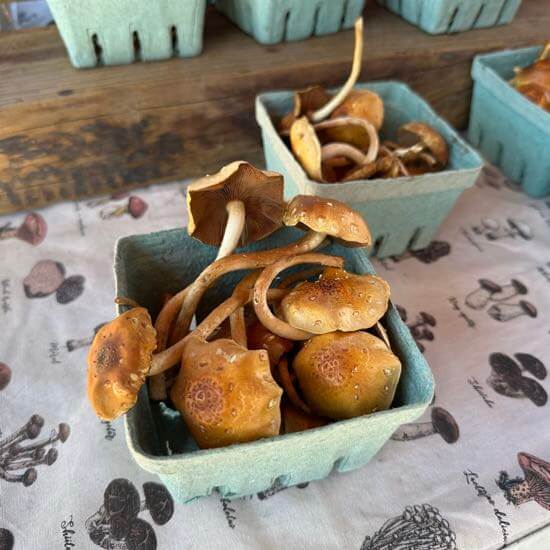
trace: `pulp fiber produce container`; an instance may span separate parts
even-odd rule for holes
[[[377,0],[380,5],[385,7],[403,18],[410,23],[419,27],[424,31],[431,34],[441,34],[461,32],[473,29],[484,28],[510,23],[515,16],[521,4],[521,0]]]
[[[468,136],[471,143],[478,148],[489,161],[500,167],[507,176],[520,185],[527,194],[533,197],[542,197],[550,194],[550,114],[518,92],[508,81],[514,76],[514,67],[524,67],[534,63],[541,50],[538,46],[477,56],[474,61],[472,68],[474,87]]]
[[[199,54],[202,50],[204,18],[206,0],[96,0],[92,2],[83,0],[48,0],[48,3],[68,52],[72,64],[78,68],[88,68],[103,65],[129,64],[138,61],[151,61],[165,59],[172,57],[191,57]]]
[[[432,399],[434,382],[430,369],[395,308],[391,306],[382,321],[387,330],[393,351],[402,362],[402,374],[391,409],[331,424],[300,433],[294,433],[216,449],[199,450],[177,411],[149,401],[146,385],[141,389],[136,406],[126,415],[126,435],[129,448],[138,464],[147,471],[158,475],[177,501],[184,502],[218,491],[222,496],[230,498],[263,491],[273,486],[288,486],[326,477],[333,471],[342,472],[352,470],[366,464],[378,451],[401,424],[412,421],[421,415]],[[174,230],[122,238],[117,243],[115,257],[116,295],[135,299],[155,316],[164,292],[176,292],[193,281],[203,269],[215,259],[216,250],[190,238],[184,229]],[[374,273],[365,252],[332,244],[322,252],[344,256],[346,269],[356,273]],[[203,298],[205,305],[199,317],[231,294],[234,285],[243,275],[243,271],[224,276]],[[285,228],[241,251],[265,249],[283,246],[300,238],[304,234],[295,228]],[[119,306],[119,313],[127,309]]]
[[[353,27],[355,20],[362,14],[365,0],[215,0],[216,7],[221,11],[244,31],[254,37],[257,42],[264,44],[271,44],[287,41],[303,40],[312,36],[329,34]]]
[[[267,92],[256,97],[256,117],[261,129],[267,169],[283,173],[285,179],[285,194],[288,199],[297,194],[305,194],[337,199],[346,203],[361,212],[369,224],[375,242],[370,254],[381,258],[400,254],[408,249],[416,250],[426,247],[436,234],[439,227],[462,192],[474,183],[482,167],[482,159],[458,134],[453,128],[434,112],[428,104],[403,83],[391,81],[355,85],[356,89],[367,88],[379,94],[384,102],[384,122],[381,132],[382,139],[394,139],[399,126],[413,120],[425,122],[441,133],[449,147],[449,164],[444,171],[415,176],[386,179],[377,179],[331,184],[310,180],[277,131],[273,122],[292,109],[293,91]]]

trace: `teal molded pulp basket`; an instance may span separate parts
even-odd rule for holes
[[[252,36],[259,42],[263,44],[271,44],[287,41],[303,40],[314,35],[323,35],[333,33],[353,27],[354,22],[362,13],[365,0],[216,0],[215,5],[244,31]]]
[[[392,409],[310,430],[217,449],[199,450],[184,425],[179,414],[163,405],[150,404],[145,386],[141,391],[136,406],[126,415],[126,433],[128,445],[135,459],[142,468],[158,475],[177,501],[183,502],[218,491],[224,497],[235,497],[262,491],[274,485],[286,486],[323,478],[333,471],[348,471],[366,464],[386,442],[400,424],[412,421],[421,415],[432,399],[433,379],[430,369],[396,310],[392,305],[383,320],[394,350],[403,364],[402,374]],[[192,282],[203,268],[214,260],[217,250],[190,238],[185,230],[178,229],[123,238],[117,242],[115,261],[117,295],[132,298],[156,314],[164,292],[175,292]],[[366,255],[359,250],[333,244],[322,251],[346,257],[346,269],[358,273],[372,273],[373,269]],[[213,308],[231,293],[233,286],[244,273],[226,275],[204,298],[206,308]],[[244,250],[266,249],[284,245],[299,238],[304,234],[295,229],[286,228]],[[168,456],[168,446],[173,454]]]
[[[408,22],[420,27],[423,31],[433,34],[455,33],[473,29],[491,27],[509,23],[513,20],[522,0],[377,0],[379,4],[399,15]]]
[[[508,82],[514,75],[513,68],[529,66],[540,53],[540,48],[535,47],[478,56],[474,59],[472,71],[474,86],[469,128],[469,141],[478,148],[488,160],[500,167],[507,176],[519,184],[528,195],[535,197],[540,197],[550,194],[550,114],[527,99],[511,86]]]
[[[91,1],[77,0],[47,0],[74,67],[85,68],[107,65],[127,64],[136,61],[151,61],[165,59],[175,56],[188,57],[198,55],[202,49],[204,18],[206,0],[95,0]]]
[[[267,168],[285,175],[285,195],[289,198],[297,194],[307,194],[337,199],[349,204],[362,213],[369,225],[375,244],[370,253],[380,258],[400,254],[407,249],[421,249],[428,245],[461,193],[473,184],[482,167],[482,159],[445,121],[436,115],[429,105],[404,84],[397,82],[379,82],[357,85],[356,88],[370,88],[382,97],[385,108],[384,123],[381,133],[383,139],[395,138],[397,127],[411,120],[424,121],[440,132],[448,143],[450,151],[449,165],[445,171],[417,176],[330,184],[316,182],[309,179],[275,129],[272,117],[278,118],[292,109],[293,94],[289,91],[269,92],[256,97],[256,118],[261,127]]]

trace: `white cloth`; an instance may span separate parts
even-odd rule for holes
[[[360,549],[451,548],[472,549],[496,549],[538,531],[536,548],[550,547],[550,511],[541,504],[550,488],[550,440],[550,404],[541,404],[550,388],[550,377],[540,380],[524,369],[517,378],[506,378],[499,388],[517,396],[499,395],[487,381],[491,373],[489,354],[503,353],[521,369],[516,353],[530,354],[550,367],[550,200],[533,200],[507,186],[505,180],[493,170],[463,195],[437,237],[450,245],[450,253],[428,264],[414,256],[374,263],[379,274],[391,282],[394,302],[403,307],[437,380],[435,406],[449,411],[459,428],[458,441],[449,444],[438,434],[407,441],[390,441],[365,468],[346,474],[334,474],[321,482],[229,502],[213,496],[185,505],[176,504],[173,516],[163,525],[156,525],[147,509],[138,516],[152,526],[148,541],[138,546],[112,538],[109,526],[103,542],[108,548],[173,549]],[[116,477],[129,480],[144,499],[143,483],[156,480],[136,465],[126,447],[122,419],[108,426],[96,419],[85,398],[85,345],[68,352],[67,341],[92,337],[95,326],[113,317],[113,246],[117,237],[186,225],[184,183],[158,186],[131,192],[149,204],[145,214],[135,219],[127,211],[127,197],[91,207],[89,200],[56,205],[39,212],[48,225],[44,241],[34,246],[14,237],[0,240],[0,363],[5,387],[0,392],[0,444],[36,414],[45,420],[38,438],[21,442],[22,446],[44,441],[61,422],[70,425],[69,439],[43,446],[46,451],[54,446],[58,454],[55,463],[35,465],[36,478],[32,484],[2,479],[2,472],[21,476],[34,459],[13,459],[14,444],[0,447],[0,549],[9,548],[12,535],[17,549],[98,548],[89,535],[101,520],[105,489]],[[23,282],[38,261],[62,262],[66,272],[59,277],[72,280],[63,289],[41,298],[27,298]],[[525,476],[516,455],[524,452],[542,473],[539,484],[530,483],[537,499],[514,506],[506,501]],[[471,309],[464,299],[479,287],[478,279],[488,279],[504,289],[475,295],[469,301],[481,309]],[[0,217],[0,227],[17,227],[26,218],[24,213]],[[511,278],[520,281],[527,293],[512,296]],[[522,299],[536,308],[536,317],[530,317],[518,304]],[[489,312],[497,316],[522,315],[506,321],[494,319]],[[105,219],[99,214],[118,213],[122,215]],[[18,460],[27,466],[10,470]],[[495,481],[505,472],[500,489]],[[430,422],[431,408],[422,420]],[[7,366],[12,372],[7,384]],[[524,392],[538,400],[538,406]]]

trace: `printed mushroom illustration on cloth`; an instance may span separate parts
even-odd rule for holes
[[[517,279],[511,279],[508,284],[501,285],[488,279],[483,278],[478,280],[478,287],[467,295],[465,299],[465,305],[471,309],[476,310],[483,310],[490,304],[487,313],[490,317],[500,322],[506,322],[521,316],[527,316],[532,318],[536,318],[538,314],[537,308],[532,303],[520,298],[528,293],[528,289],[522,282]]]
[[[139,492],[131,481],[123,478],[119,478],[111,481],[105,490],[103,504],[98,511],[86,520],[85,526],[91,541],[102,548],[115,548],[119,550],[156,550],[157,546],[156,534],[152,526],[145,520],[138,517],[141,512],[148,511],[154,523],[159,526],[163,526],[172,518],[174,511],[174,503],[170,494],[164,485],[153,482],[143,483],[144,501],[140,500]]]
[[[107,323],[101,323],[94,328],[94,335],[90,336],[86,338],[76,339],[71,339],[66,341],[66,345],[67,351],[71,352],[77,349],[90,346],[92,343],[96,333]]]
[[[257,493],[257,498],[262,501],[267,499],[282,491],[293,488],[304,489],[309,486],[309,482],[302,483],[292,486],[285,485],[284,482],[279,479],[277,479],[270,488],[263,491]]]
[[[460,433],[458,424],[450,412],[443,408],[435,405],[431,410],[431,422],[425,422],[404,424],[392,435],[391,439],[397,441],[406,441],[419,439],[428,436],[436,434],[440,435],[443,440],[449,444],[455,443],[459,438]]]
[[[498,220],[491,218],[483,218],[480,224],[471,227],[472,231],[477,235],[483,235],[488,241],[495,241],[503,239],[514,239],[518,238],[524,241],[529,241],[533,239],[534,235],[532,228],[525,222],[511,218],[507,218],[504,223]]]
[[[436,327],[437,323],[435,317],[429,313],[422,311],[418,314],[414,320],[408,320],[408,315],[406,309],[399,305],[395,305],[396,308],[401,318],[407,325],[421,352],[425,352],[425,347],[421,341],[433,341],[435,337],[432,328]]]
[[[26,488],[36,481],[38,474],[36,468],[41,465],[50,466],[57,460],[58,451],[55,446],[58,441],[62,443],[66,442],[70,434],[70,426],[65,423],[60,423],[57,430],[52,430],[48,438],[29,444],[22,444],[28,440],[34,440],[39,436],[45,421],[42,416],[34,414],[23,427],[5,438],[0,435],[0,479],[11,482],[21,482]]]
[[[540,407],[546,405],[548,398],[547,392],[541,384],[531,376],[543,381],[546,377],[547,371],[545,365],[536,357],[527,353],[518,353],[514,355],[517,361],[503,353],[492,353],[489,357],[489,363],[491,367],[491,374],[486,382],[500,395],[515,398],[529,398],[535,405]]]
[[[130,196],[125,204],[121,206],[105,208],[100,211],[100,217],[105,220],[110,219],[119,218],[127,214],[135,219],[139,219],[145,214],[148,209],[148,203],[138,196]]]
[[[26,297],[31,299],[47,297],[55,292],[57,304],[67,304],[78,298],[84,292],[85,278],[80,275],[73,275],[65,278],[65,267],[61,262],[57,262],[53,260],[41,260],[34,265],[30,272],[23,281],[23,286]]]
[[[517,456],[518,462],[524,474],[524,478],[518,477],[511,479],[506,471],[501,471],[499,477],[496,481],[497,486],[503,491],[507,502],[518,506],[530,501],[534,501],[545,509],[550,510],[550,463],[525,452],[519,452]]]
[[[393,256],[389,258],[394,262],[399,263],[408,259],[413,258],[425,264],[431,264],[447,256],[451,253],[451,245],[446,241],[442,241],[434,240],[425,248],[417,250],[408,250],[399,256]]]
[[[37,246],[43,242],[47,234],[47,224],[44,218],[38,213],[33,212],[28,214],[25,218],[22,224],[17,227],[13,227],[10,222],[0,227],[0,241],[13,238],[23,241],[33,246]]]
[[[9,384],[11,380],[12,372],[11,368],[7,365],[4,363],[0,362],[0,391],[4,390]]]
[[[13,550],[15,540],[12,532],[5,528],[0,528],[0,550]]]
[[[456,535],[447,520],[442,517],[438,509],[428,504],[407,506],[401,515],[387,521],[383,525],[374,535],[365,538],[360,550],[391,550],[395,549],[426,550],[457,550]]]

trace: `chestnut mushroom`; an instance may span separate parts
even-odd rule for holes
[[[352,332],[373,327],[387,310],[390,294],[390,287],[386,281],[374,275],[358,275],[349,273],[342,269],[328,268],[316,282],[307,282],[292,290],[280,303],[284,318],[292,327],[315,334],[323,334],[336,331]]]
[[[304,116],[295,120],[290,129],[290,142],[292,151],[295,156],[306,173],[308,177],[316,181],[323,182],[322,167],[322,156],[321,145],[314,128],[307,118]]]
[[[510,82],[521,93],[537,104],[545,110],[550,110],[550,42],[547,42],[541,53],[534,63],[524,68],[514,68],[515,76]]]
[[[284,183],[282,175],[273,172],[260,170],[245,161],[235,161],[224,167],[214,175],[204,177],[191,183],[187,190],[187,201],[189,217],[188,234],[207,244],[219,246],[218,259],[231,254],[235,248],[264,238],[281,226],[284,206]]]
[[[294,92],[294,101],[293,110],[285,115],[281,120],[279,126],[279,132],[284,135],[288,134],[293,123],[296,119],[302,116],[307,116],[312,112],[319,109],[329,101],[331,97],[322,86],[310,86],[310,87]]]
[[[410,122],[400,127],[398,132],[400,148],[394,150],[393,153],[407,162],[408,161],[416,161],[423,153],[427,153],[435,159],[435,167],[439,169],[445,168],[448,163],[449,154],[447,145],[442,135],[433,128],[426,124],[421,122]]]
[[[47,225],[45,219],[38,213],[33,212],[28,214],[21,225],[17,228],[13,228],[9,223],[6,225],[0,228],[0,240],[5,240],[11,238],[15,238],[24,241],[33,246],[36,246],[43,242],[47,233]]]
[[[293,366],[301,390],[308,405],[318,415],[335,419],[345,419],[387,409],[392,403],[401,372],[401,363],[381,339],[369,333],[358,331],[348,333],[336,332],[315,336],[305,343],[294,359]]]
[[[365,120],[374,126],[378,132],[381,128],[383,123],[384,113],[384,108],[383,101],[377,93],[367,89],[352,89],[348,94],[343,102],[332,113],[331,118],[342,117],[354,117]]]

